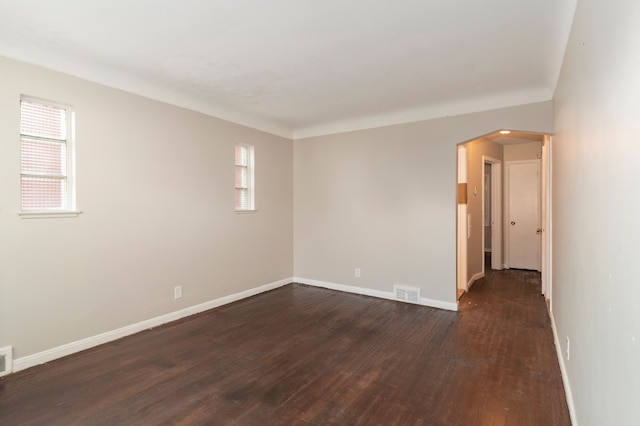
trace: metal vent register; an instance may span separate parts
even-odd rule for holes
[[[0,377],[8,374],[12,372],[12,347],[10,346],[8,347],[0,348]]]
[[[420,290],[419,288],[403,286],[398,285],[394,285],[394,290],[395,298],[402,301],[419,304],[420,302]]]

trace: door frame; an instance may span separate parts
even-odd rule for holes
[[[467,241],[468,237],[467,216],[467,206],[466,199],[464,203],[457,202],[457,281],[456,286],[457,290],[467,290]],[[463,184],[467,183],[467,150],[464,144],[457,145],[457,184]],[[457,191],[461,190],[459,185],[458,185]]]
[[[491,269],[499,270],[503,269],[502,254],[502,229],[503,225],[502,216],[502,201],[503,197],[502,184],[502,161],[494,158],[482,155],[483,164],[489,164],[491,168],[491,249]],[[485,213],[485,189],[483,184],[482,191],[482,216],[484,219]],[[485,237],[484,232],[482,234],[482,255],[484,258]],[[485,265],[483,260],[482,267],[482,273],[485,274]]]
[[[552,136],[545,135],[542,143],[541,164],[541,227],[542,231],[541,240],[541,279],[542,287],[541,291],[548,303],[548,309],[552,311],[552,264],[551,260],[552,252],[551,236],[552,226],[551,216],[552,204],[551,190],[552,178],[552,163],[551,152]]]
[[[542,182],[541,177],[541,163],[540,159],[532,159],[528,160],[507,161],[505,165],[505,191],[504,195],[505,203],[505,214],[504,218],[505,238],[505,268],[510,269],[510,227],[508,223],[510,215],[510,166],[517,164],[536,164],[538,169],[537,182],[538,214],[538,222],[537,227],[541,228],[542,215],[543,217],[541,206],[542,206],[541,193]],[[538,271],[542,272],[542,236],[538,239],[537,268]]]

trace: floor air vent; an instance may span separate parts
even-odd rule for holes
[[[420,289],[418,288],[402,286],[398,285],[394,285],[394,293],[396,299],[402,301],[420,304]]]
[[[12,372],[12,347],[8,347],[0,348],[0,377],[8,374]]]

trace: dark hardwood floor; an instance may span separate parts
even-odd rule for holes
[[[487,277],[479,281],[462,297],[458,313],[294,284],[163,326],[0,379],[0,425],[153,425],[158,424],[275,425],[570,425],[569,416],[538,273],[519,271],[488,272]]]

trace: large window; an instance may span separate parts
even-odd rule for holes
[[[235,207],[236,211],[255,211],[254,173],[254,147],[250,145],[240,144],[235,144]]]
[[[20,176],[21,213],[58,213],[73,212],[75,208],[75,191],[73,177],[73,152],[71,108],[32,98],[22,97],[20,105],[21,178]]]

